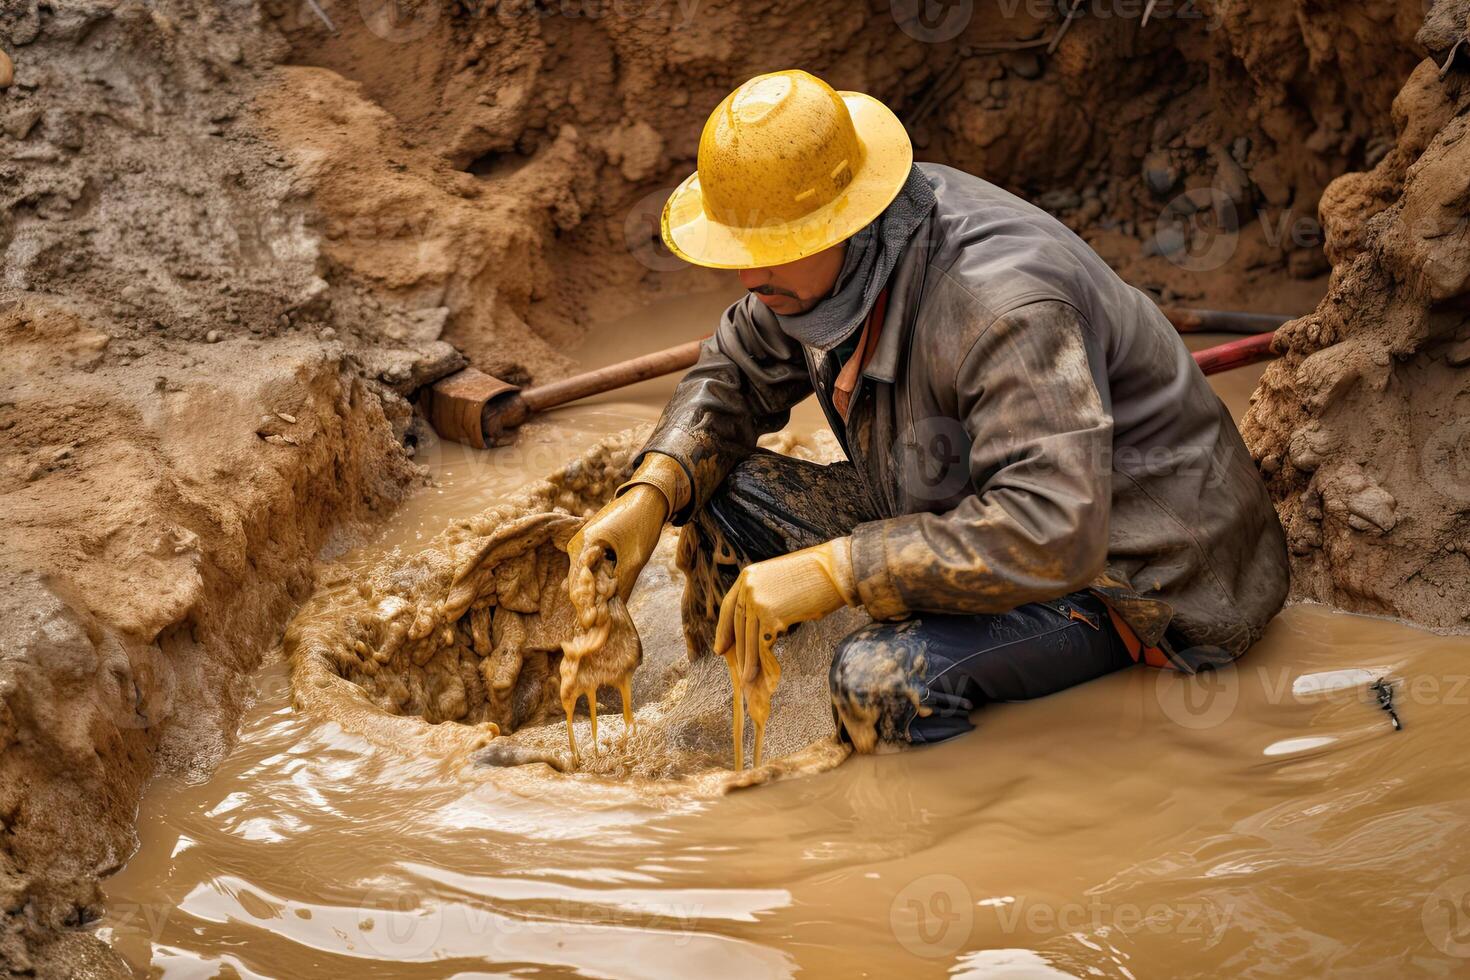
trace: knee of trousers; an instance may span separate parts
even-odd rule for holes
[[[910,643],[905,636],[905,625],[874,623],[860,628],[847,636],[837,646],[829,672],[829,691],[835,712],[840,716],[844,711],[861,716],[877,717],[880,735],[886,739],[900,737],[918,707],[927,701],[928,691],[923,676],[922,645]]]

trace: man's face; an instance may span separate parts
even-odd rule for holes
[[[782,315],[795,315],[807,312],[831,293],[841,269],[845,253],[845,242],[820,252],[782,265],[742,270],[738,273],[741,283],[772,311]]]

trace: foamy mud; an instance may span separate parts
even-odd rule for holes
[[[299,614],[285,635],[296,707],[392,751],[444,759],[481,778],[516,769],[515,779],[570,776],[636,783],[640,791],[665,789],[709,793],[833,767],[850,751],[837,742],[827,685],[831,652],[837,640],[865,620],[850,610],[794,631],[776,646],[783,672],[764,737],[765,765],[737,772],[731,740],[731,686],[725,663],[713,656],[690,660],[678,617],[684,577],[675,568],[676,533],[668,530],[625,607],[611,595],[608,616],[584,633],[567,591],[567,542],[624,479],[646,434],[641,428],[607,438],[583,456],[503,502],[450,524],[420,552],[407,559],[392,554],[366,570],[336,572]]]

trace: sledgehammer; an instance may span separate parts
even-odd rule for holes
[[[698,360],[701,339],[525,390],[470,367],[433,383],[421,402],[432,426],[441,437],[478,448],[507,444],[514,439],[513,431],[532,415],[560,405],[690,368]],[[1254,334],[1242,340],[1196,352],[1193,356],[1207,375],[1272,358],[1270,344],[1274,329],[1294,317],[1270,314],[1258,314],[1164,307],[1163,312],[1180,333],[1216,332]]]

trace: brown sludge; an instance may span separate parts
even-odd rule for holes
[[[636,628],[620,596],[616,595],[616,582],[610,562],[599,560],[594,568],[583,567],[568,586],[571,601],[577,612],[579,632],[562,645],[563,655],[560,666],[560,698],[566,718],[569,749],[574,763],[579,760],[572,720],[579,697],[586,697],[591,723],[593,753],[597,753],[597,694],[600,687],[614,687],[620,692],[626,734],[633,733],[632,675],[642,660],[642,650]]]
[[[406,560],[392,553],[368,569],[341,573],[306,606],[286,634],[285,651],[292,665],[294,697],[300,707],[395,751],[502,767],[540,763],[556,771],[635,780],[641,791],[714,793],[836,763],[846,751],[823,751],[737,778],[717,749],[716,719],[728,709],[730,695],[716,681],[715,657],[689,661],[670,592],[683,587],[671,561],[676,535],[668,532],[627,607],[616,594],[611,566],[599,560],[568,584],[566,547],[586,517],[625,479],[645,429],[606,438],[561,471],[470,519],[456,519],[419,553]],[[798,702],[787,707],[773,745],[785,756],[832,737],[822,650],[830,656],[834,628],[804,630],[806,637],[781,648],[806,676]],[[622,730],[611,740],[599,740],[599,708],[621,708]],[[640,671],[644,650],[636,617],[653,626],[657,654]],[[766,747],[767,706],[756,711],[758,761]],[[559,714],[565,726],[549,724]],[[586,714],[576,711],[585,696]]]

